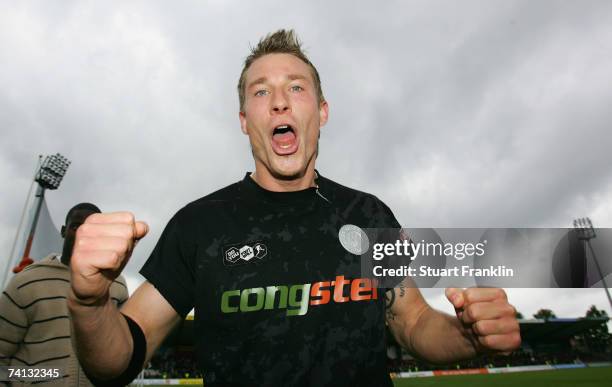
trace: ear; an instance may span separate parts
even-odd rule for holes
[[[319,110],[320,118],[320,127],[322,127],[327,123],[329,111],[329,107],[327,101],[322,101],[320,104]]]
[[[248,135],[248,132],[246,118],[246,113],[245,113],[242,111],[240,111],[239,114],[239,118],[242,132],[244,133],[242,134]]]
[[[65,239],[65,234],[66,228],[64,224],[61,228],[61,232],[60,233],[63,239],[64,237]]]

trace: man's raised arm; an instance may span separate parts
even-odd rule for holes
[[[450,288],[446,290],[446,296],[455,308],[456,316],[451,316],[433,309],[426,303],[417,287],[406,287],[404,283],[387,292],[387,324],[398,343],[420,358],[432,363],[443,364],[471,358],[483,352],[507,353],[519,347],[521,342],[519,326],[515,316],[515,309],[508,302],[504,289],[488,288],[470,288],[465,290]]]
[[[79,359],[84,370],[90,378],[100,381],[110,381],[110,384],[126,384],[133,379],[169,332],[180,320],[180,316],[157,290],[148,281],[141,285],[125,304],[120,312],[110,301],[109,290],[113,281],[121,272],[127,263],[137,241],[146,235],[148,227],[145,223],[136,221],[131,213],[125,212],[90,215],[78,229],[71,261],[71,290],[68,302],[74,330],[74,341]]]

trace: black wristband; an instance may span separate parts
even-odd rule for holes
[[[125,386],[132,382],[142,370],[146,354],[146,340],[143,332],[139,325],[129,317],[123,314],[122,314],[128,325],[133,341],[133,346],[132,355],[127,368],[118,376],[110,380],[101,380],[87,376],[94,386],[101,387],[110,387]]]

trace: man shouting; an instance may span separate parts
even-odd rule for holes
[[[390,209],[375,196],[339,185],[315,170],[320,130],[328,121],[328,107],[317,70],[303,52],[293,31],[280,30],[263,38],[247,57],[238,83],[240,127],[249,139],[256,168],[241,180],[193,202],[180,209],[169,222],[141,272],[147,280],[135,292],[120,311],[109,301],[109,286],[126,265],[137,240],[145,236],[149,227],[127,212],[92,215],[79,229],[72,261],[72,293],[69,301],[81,364],[91,378],[109,385],[125,384],[132,380],[171,330],[194,308],[197,356],[206,386],[343,386],[377,386],[392,385],[386,367],[385,333],[387,324],[398,342],[424,360],[441,363],[470,358],[484,351],[511,351],[520,344],[519,327],[503,289],[448,289],[446,294],[458,312],[453,317],[429,308],[417,288],[402,286],[389,290],[389,298],[369,278],[361,278],[360,257],[344,249],[337,236],[345,224],[366,228],[400,228]]]

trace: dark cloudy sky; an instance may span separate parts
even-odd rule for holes
[[[9,252],[38,154],[62,153],[74,161],[60,189],[46,195],[51,213],[58,225],[72,203],[91,200],[106,211],[129,210],[151,225],[151,234],[140,244],[125,272],[132,287],[142,280],[137,273],[170,216],[184,204],[241,178],[253,166],[247,139],[239,130],[236,84],[244,57],[263,34],[281,28],[295,28],[322,77],[324,92],[330,104],[330,120],[322,132],[318,168],[323,175],[378,196],[392,208],[402,225],[426,227],[568,227],[575,216],[590,216],[598,227],[612,227],[612,3],[608,1],[392,1],[381,2],[330,1],[278,1],[236,2],[218,1],[79,1],[0,1],[0,175],[2,198],[0,205],[0,250],[5,257]],[[610,310],[601,290],[510,290],[511,300],[526,316],[545,306],[564,316],[581,316],[591,303]],[[445,307],[439,289],[425,292],[436,306]]]

